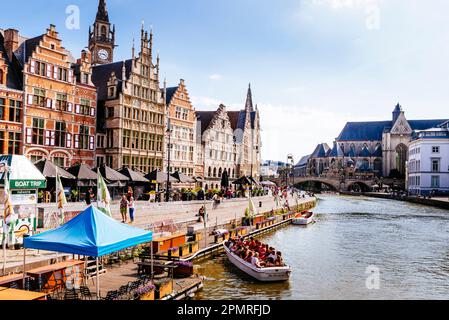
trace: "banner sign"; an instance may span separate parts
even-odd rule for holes
[[[37,190],[12,190],[11,193],[11,201],[13,205],[34,205],[38,203],[38,197]]]
[[[13,189],[23,189],[27,190],[34,189],[45,189],[46,187],[46,181],[44,180],[10,180],[10,188]]]

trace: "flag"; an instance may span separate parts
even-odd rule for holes
[[[105,181],[100,172],[98,168],[98,173],[97,194],[97,206],[99,210],[110,217],[112,217],[112,212],[110,206],[111,201],[111,197]]]
[[[68,204],[67,203],[67,200],[65,194],[64,187],[63,187],[59,173],[56,170],[56,185],[57,203],[59,211],[60,226],[64,223],[65,218],[64,211],[64,205]]]
[[[7,173],[5,170],[4,177],[4,210],[3,217],[4,221],[3,226],[3,237],[2,242],[5,243],[6,237],[8,233],[8,228],[7,218],[10,217],[10,223],[12,231],[14,230],[15,220],[15,214],[12,202],[11,201],[10,185]],[[9,233],[11,233],[11,229],[10,231]]]

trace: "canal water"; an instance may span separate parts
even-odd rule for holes
[[[195,270],[206,277],[205,286],[195,299],[234,299],[238,300],[255,299],[267,300],[340,299],[449,299],[449,211],[402,202],[372,198],[319,195],[319,203],[315,211],[317,215],[317,223],[308,227],[289,226],[261,239],[281,251],[287,264],[292,266],[293,271],[289,282],[272,284],[257,283],[230,264],[224,255],[197,265]]]

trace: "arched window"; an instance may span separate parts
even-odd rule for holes
[[[211,177],[212,173],[212,169],[213,168],[209,167],[208,172],[208,177]]]
[[[217,171],[215,167],[213,170],[213,177],[216,177],[217,175]]]
[[[107,34],[107,31],[106,26],[102,26],[101,29],[101,36],[102,38],[106,38]]]
[[[406,170],[406,166],[408,150],[407,146],[406,146],[403,144],[399,144],[396,148],[396,168],[399,172],[401,176],[405,176]]]
[[[218,175],[219,178],[223,177],[222,176],[222,168],[219,168]]]

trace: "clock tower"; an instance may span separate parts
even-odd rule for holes
[[[115,46],[115,26],[110,25],[108,12],[106,6],[105,0],[100,0],[99,2],[98,9],[95,21],[93,25],[93,31],[91,26],[89,29],[89,44],[88,48],[92,54],[92,64],[95,65],[105,64],[113,62],[113,53]]]

